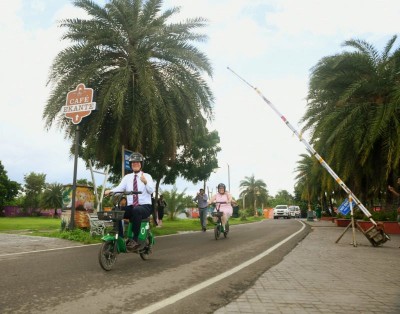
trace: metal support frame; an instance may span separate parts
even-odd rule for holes
[[[350,227],[352,227],[352,238],[353,242],[351,244],[355,247],[357,247],[357,243],[355,235],[355,231],[356,227],[353,213],[354,213],[353,209],[352,198],[350,194],[349,196],[349,201],[351,217],[351,223],[346,227],[344,231],[335,242],[336,243],[338,243],[343,236]]]
[[[103,211],[102,206],[101,206],[105,189],[105,187],[107,180],[110,166],[107,166],[104,172],[95,170],[93,170],[93,167],[91,162],[89,159],[89,164],[92,180],[94,189],[94,193],[96,198],[97,205],[96,210],[97,212],[102,211]],[[97,192],[97,188],[94,176],[94,173],[98,173],[104,175],[104,178],[100,198]]]

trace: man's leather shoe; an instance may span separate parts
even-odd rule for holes
[[[129,240],[126,245],[126,247],[127,249],[133,251],[131,250],[135,250],[140,247],[140,244],[133,240]]]

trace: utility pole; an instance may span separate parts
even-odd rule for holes
[[[228,189],[231,194],[230,183],[230,168],[229,164],[227,164],[228,168]]]

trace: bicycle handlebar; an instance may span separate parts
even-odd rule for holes
[[[215,205],[213,206],[224,204],[229,204],[229,202],[216,202],[218,201],[210,203],[210,205]]]
[[[114,192],[110,191],[108,195],[104,195],[107,197],[113,198],[112,199],[112,201],[115,207],[119,208],[120,206],[120,202],[123,198],[124,196],[129,195],[135,195],[142,194],[142,192],[140,191],[118,191]]]
[[[142,192],[140,191],[127,191],[129,192],[123,191],[118,191],[116,192],[111,192],[107,195],[110,196],[119,194],[124,195],[133,195],[142,194]]]
[[[219,213],[220,209],[221,204],[227,204],[230,202],[220,202],[216,201],[210,204],[213,204],[211,205],[215,205],[214,206]]]

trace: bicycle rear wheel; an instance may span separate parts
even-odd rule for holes
[[[116,242],[105,242],[101,245],[98,256],[99,263],[102,268],[107,271],[110,271],[115,263],[117,258],[117,254],[118,254],[114,248],[115,244],[116,246]]]
[[[220,226],[221,225],[217,224],[214,229],[214,235],[216,240],[218,240],[220,236]]]

